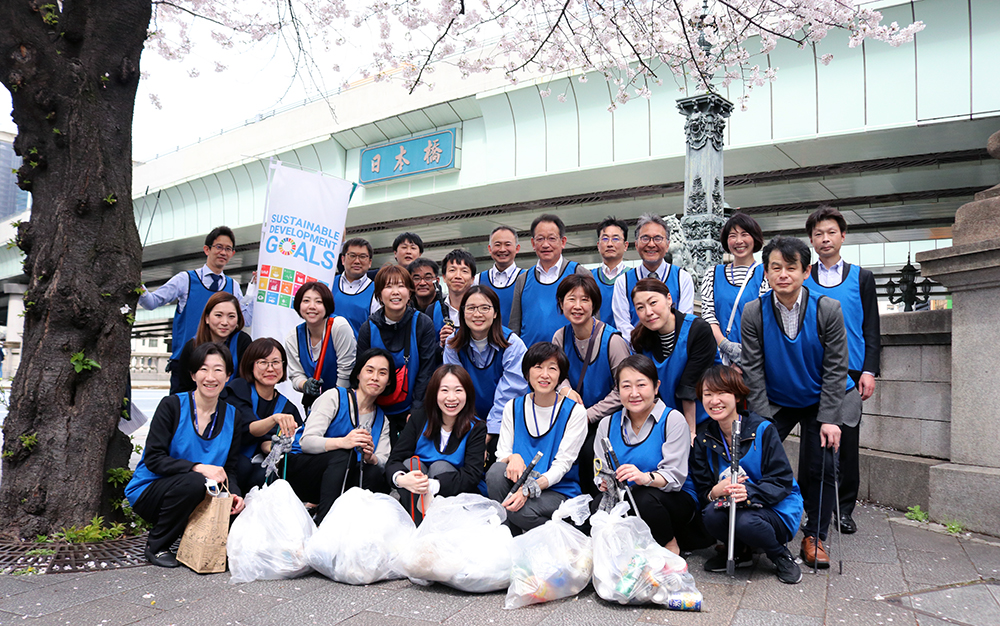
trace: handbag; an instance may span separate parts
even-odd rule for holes
[[[379,396],[376,400],[376,404],[381,407],[387,407],[395,405],[405,400],[409,393],[408,363],[410,358],[410,340],[411,334],[407,332],[406,339],[406,343],[404,349],[404,363],[400,366],[396,368],[396,386],[394,392],[390,395]],[[412,323],[416,325],[416,312],[414,316]]]
[[[210,488],[204,500],[197,506],[190,516],[179,546],[177,560],[199,574],[224,572],[226,568],[226,551],[233,497],[224,483],[214,494]]]

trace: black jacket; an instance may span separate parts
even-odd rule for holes
[[[256,415],[253,411],[251,385],[244,378],[235,378],[225,387],[220,399],[234,406],[241,415],[245,426],[242,438],[242,446],[253,444],[257,446],[256,452],[260,451],[259,445],[263,442],[271,440],[271,436],[277,433],[278,427],[276,426],[260,437],[255,437],[249,433],[249,425],[255,420],[269,417],[274,414],[277,401],[277,394],[270,402],[261,398],[258,403]],[[289,399],[281,412],[292,415],[297,425],[301,426],[303,421],[296,406]]]
[[[434,477],[440,481],[440,490],[437,495],[448,497],[463,493],[478,493],[478,485],[484,474],[486,445],[486,420],[476,420],[466,435],[467,440],[463,465],[455,472],[450,472]],[[391,484],[393,475],[399,472],[407,473],[409,471],[404,464],[407,459],[414,456],[418,438],[423,435],[426,424],[425,417],[417,419],[411,418],[403,429],[390,455],[385,468],[387,481]],[[454,452],[460,444],[461,439],[451,436],[445,449],[445,455]]]

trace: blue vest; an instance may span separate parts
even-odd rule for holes
[[[260,397],[253,383],[250,382],[252,410],[255,419],[263,419],[271,415],[263,416],[258,415],[258,409]],[[282,413],[287,403],[287,399],[275,389],[276,396],[274,408],[271,414],[272,415]],[[254,443],[243,446],[241,453],[248,458],[252,458],[258,449],[259,443]],[[295,439],[296,444],[299,439]],[[297,429],[297,432],[302,429]]]
[[[604,399],[614,388],[615,382],[609,358],[609,346],[610,338],[619,332],[607,322],[603,327],[601,337],[597,345],[596,356],[586,371],[585,383],[580,393],[584,406],[589,408]],[[568,379],[571,386],[575,389],[578,384],[586,355],[580,354],[575,342],[575,338],[572,325],[564,326],[563,349],[569,362]]]
[[[436,336],[440,336],[440,331],[444,326],[447,319],[450,319],[450,316],[445,316],[443,310],[446,305],[443,300],[437,300],[432,305],[432,310],[430,316],[433,322]]]
[[[601,306],[596,316],[602,321],[609,325],[613,325],[615,321],[613,314],[612,305],[615,281],[608,282],[603,272],[602,265],[591,270],[599,288],[601,293]]]
[[[220,402],[218,408],[225,412],[221,417],[218,410],[214,419],[222,418],[224,422],[218,435],[206,440],[195,431],[192,393],[177,394],[180,404],[180,410],[177,427],[170,445],[169,456],[176,459],[184,459],[194,462],[225,467],[232,443],[235,426],[236,411],[234,406]],[[162,477],[153,472],[145,465],[145,452],[125,490],[125,495],[132,507],[149,485]],[[210,423],[207,431],[210,435],[214,428],[214,423]]]
[[[769,401],[783,407],[802,408],[819,403],[821,397],[824,348],[819,338],[817,326],[818,302],[821,296],[811,291],[802,303],[806,310],[797,335],[794,340],[788,338],[774,312],[773,291],[760,296],[763,326],[762,346],[764,355],[766,386]],[[853,388],[854,384],[850,377],[846,377],[846,390]]]
[[[338,379],[337,358],[336,350],[333,344],[332,333],[327,334],[325,338],[327,345],[322,371],[317,376],[316,369],[317,362],[312,359],[311,347],[305,322],[296,326],[297,343],[300,363],[307,377],[322,380],[322,391],[326,391],[335,387]]]
[[[178,360],[183,347],[187,341],[195,338],[207,300],[216,292],[210,290],[203,284],[195,271],[191,270],[186,273],[189,280],[187,299],[183,309],[175,313],[173,321],[172,338],[172,349],[171,360]],[[232,294],[234,293],[234,284],[232,278],[224,276],[225,282],[220,290]]]
[[[525,404],[531,401],[528,395],[513,400],[514,424],[513,452],[519,454],[527,465],[529,464],[537,452],[541,451],[543,455],[534,469],[541,474],[547,472],[563,438],[571,413],[577,403],[565,398],[558,405],[558,412],[549,430],[539,437],[532,436],[526,426]],[[558,483],[549,488],[570,498],[576,497],[582,493],[579,484],[579,468],[575,461],[572,466]]]
[[[405,346],[397,352],[393,352],[394,367],[397,369],[406,364],[408,369],[408,385],[407,396],[400,402],[390,406],[384,407],[385,413],[392,415],[397,415],[409,411],[412,404],[416,375],[420,362],[421,357],[418,353],[417,339],[416,334],[417,320],[420,313],[414,309],[411,318],[411,325],[409,345],[409,355],[405,354],[407,350]],[[378,326],[369,320],[370,334],[371,339],[370,346],[376,348],[387,349],[383,341]],[[390,376],[396,376],[394,371]],[[430,358],[426,356],[422,358]]]
[[[644,440],[630,443],[625,441],[622,435],[622,429],[623,411],[621,410],[609,417],[609,426],[608,437],[617,456],[620,464],[633,464],[642,472],[651,472],[656,470],[663,459],[662,447],[666,441],[668,417],[671,410],[668,406],[662,414],[659,421],[655,423],[651,431]]]
[[[812,292],[830,297],[840,302],[848,340],[849,356],[849,369],[860,372],[863,368],[865,355],[865,343],[863,333],[864,312],[861,299],[860,288],[860,269],[855,265],[849,265],[849,271],[840,284],[833,287],[824,287],[812,278],[811,274],[806,279],[804,285]]]
[[[527,348],[538,342],[551,342],[554,333],[561,325],[561,320],[565,319],[559,312],[557,300],[557,290],[563,278],[576,272],[578,264],[572,261],[567,262],[559,278],[551,284],[546,285],[539,282],[536,277],[536,268],[528,268],[521,296],[521,330],[520,335]]]
[[[764,478],[761,469],[762,455],[761,446],[756,442],[763,437],[765,431],[771,422],[763,419],[756,429],[755,436],[750,442],[748,451],[743,444],[750,438],[742,437],[739,465],[746,472],[751,484],[761,483]],[[798,483],[793,477],[792,492],[773,508],[789,531],[793,535],[798,532],[803,512],[803,500]],[[709,452],[708,461],[714,476],[718,477],[731,465],[727,457],[728,450],[724,453],[719,449],[715,452]]]
[[[482,272],[479,277],[479,284],[489,286],[498,296],[500,303],[501,324],[508,327],[513,300],[514,292],[514,287],[517,278],[523,270],[518,269],[514,277],[506,287],[501,288],[494,285],[491,281],[489,275],[489,270]]]
[[[435,442],[433,442],[425,435],[423,431],[418,435],[415,450],[415,455],[424,463],[429,466],[436,461],[444,461],[459,469],[464,465],[466,445],[473,426],[475,425],[475,420],[470,426],[470,430],[464,435],[456,449],[451,454],[446,454],[440,451]]]
[[[342,275],[337,275],[334,280],[333,294],[336,314],[346,318],[351,326],[356,338],[362,326],[370,316],[371,304],[375,294],[374,281],[370,282],[366,288],[356,294],[348,294],[342,291],[340,286]]]
[[[740,286],[730,283],[724,263],[715,266],[714,279],[714,294],[715,316],[721,331],[732,342],[741,343],[741,314],[745,304],[757,298],[759,295],[764,276],[763,265],[758,265],[747,279],[747,283],[738,303],[735,302],[740,290]],[[726,335],[726,330],[734,305],[737,307],[730,332]]]
[[[339,400],[338,412],[330,422],[324,434],[324,438],[337,438],[345,436],[358,427],[358,416],[352,414],[352,405],[354,401],[352,390],[337,387],[336,390]],[[375,418],[372,425],[371,432],[373,444],[377,447],[385,419],[385,415],[381,407],[375,406]],[[299,428],[293,441],[292,454],[298,454],[302,453],[300,441],[303,428]],[[360,462],[361,452],[356,453]]]
[[[668,274],[665,281],[661,276],[660,279],[666,286],[670,293],[673,307],[679,309],[679,299],[680,295],[679,280],[679,268],[673,264],[668,264]],[[631,323],[634,327],[639,325],[639,319],[632,301],[631,296],[632,291],[638,281],[638,272],[637,268],[632,268],[626,272],[625,276],[626,298],[629,302],[629,306]]]
[[[457,355],[462,366],[469,374],[472,379],[475,395],[475,413],[481,420],[486,420],[495,402],[496,388],[504,373],[503,360],[505,349],[495,349],[491,359],[485,366],[481,368],[475,365],[472,359],[472,348],[471,343],[458,351]],[[508,340],[513,332],[504,327],[502,330],[504,338]]]
[[[664,361],[657,360],[653,352],[642,352],[652,360],[656,366],[660,383],[659,396],[669,408],[674,408],[683,413],[683,407],[680,400],[676,399],[676,388],[688,362],[688,339],[690,328],[695,318],[692,314],[686,314],[680,327],[675,331],[676,335],[675,347],[670,356]],[[697,424],[702,422],[709,417],[701,402],[695,401]]]

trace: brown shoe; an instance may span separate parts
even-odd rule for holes
[[[804,537],[801,545],[800,556],[806,565],[820,569],[824,569],[829,568],[830,563],[829,558],[821,540],[819,540],[815,537]]]

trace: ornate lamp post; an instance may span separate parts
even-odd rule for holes
[[[918,271],[911,263],[908,254],[908,262],[900,271],[901,277],[898,283],[890,279],[886,285],[889,301],[894,304],[904,303],[904,312],[912,312],[915,304],[923,304],[928,303],[932,282],[925,278],[918,284],[916,280]],[[901,295],[896,295],[897,289]],[[917,293],[919,287],[921,294]]]

